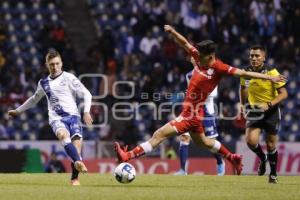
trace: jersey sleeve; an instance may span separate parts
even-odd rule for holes
[[[193,47],[189,49],[189,53],[190,55],[196,62],[197,64],[199,61],[199,51],[194,47]]]
[[[81,82],[77,77],[72,74],[69,74],[69,85],[73,92],[74,91],[78,96],[79,97],[84,99],[84,112],[89,112],[91,107],[92,100],[92,96],[90,92],[87,89]]]
[[[284,86],[285,84],[286,86],[286,82],[277,82],[279,83],[274,83],[275,88],[277,89]],[[277,76],[281,74],[275,69],[274,69],[270,71],[269,74],[271,76]]]
[[[23,112],[31,108],[36,105],[45,94],[44,90],[43,90],[40,82],[42,81],[39,81],[38,84],[37,88],[34,94],[34,95],[29,98],[20,106],[16,109],[19,112]]]
[[[216,64],[214,64],[214,68],[220,73],[225,74],[233,75],[237,69],[237,68],[230,66],[220,61],[216,61]]]

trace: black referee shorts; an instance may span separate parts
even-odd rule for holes
[[[274,106],[269,110],[265,112],[257,108],[250,108],[246,109],[246,120],[247,120],[246,124],[246,128],[259,128],[263,130],[268,134],[277,134],[279,130],[281,117],[280,110],[279,106]]]

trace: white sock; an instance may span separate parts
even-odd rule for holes
[[[151,146],[150,142],[146,141],[148,142],[145,142],[139,145],[143,148],[143,149],[145,153],[148,153],[152,151],[153,149],[152,144]]]
[[[62,140],[61,139],[61,143],[63,147],[70,143],[71,143],[71,139],[68,137],[66,138]]]
[[[210,150],[212,153],[218,153],[221,147],[221,143],[219,141],[215,140],[215,142],[213,146]]]
[[[189,142],[184,142],[180,141],[180,146],[187,145],[185,146],[189,145]]]

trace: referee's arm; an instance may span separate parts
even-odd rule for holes
[[[288,95],[288,93],[285,87],[279,87],[281,88],[277,88],[278,96],[277,96],[270,102],[272,106],[274,106],[278,104],[286,99],[287,99]]]

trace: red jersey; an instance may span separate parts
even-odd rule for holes
[[[190,54],[194,59],[196,61],[190,82],[188,87],[187,92],[183,105],[183,110],[186,111],[190,110],[191,106],[198,108],[197,106],[203,105],[206,99],[218,84],[222,78],[223,74],[232,74],[235,72],[236,68],[230,66],[217,59],[216,62],[209,66],[203,66],[199,65],[199,51],[194,47],[190,49]]]

